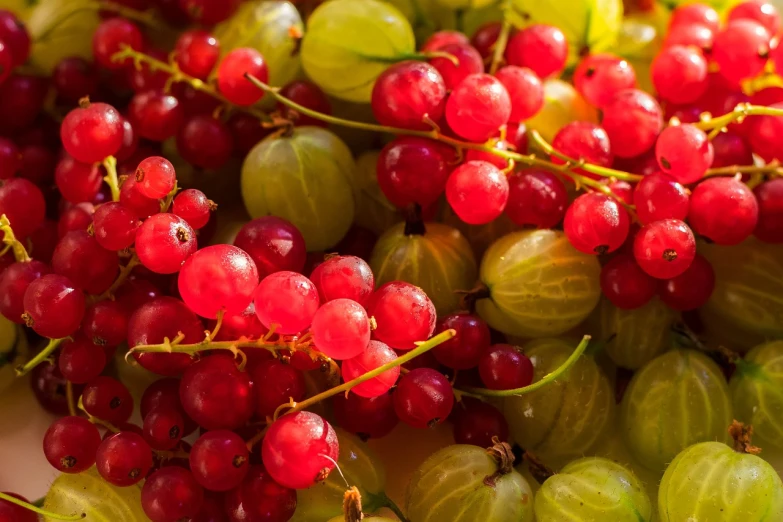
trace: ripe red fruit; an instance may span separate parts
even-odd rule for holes
[[[759,209],[754,193],[743,183],[738,178],[726,177],[716,177],[705,180],[695,188],[691,197],[690,210],[688,216],[689,223],[695,232],[707,237],[716,243],[724,245],[738,244],[751,235],[756,227],[758,221]]]
[[[174,51],[177,64],[182,72],[205,81],[216,64],[220,53],[220,42],[213,36],[205,30],[194,29],[182,33],[177,40]]]
[[[675,310],[681,311],[694,310],[704,305],[711,295],[715,285],[715,274],[711,264],[702,256],[697,254],[688,269],[678,276],[663,282],[658,292],[661,299],[666,305]]]
[[[196,481],[204,488],[211,491],[227,491],[240,485],[249,471],[249,453],[245,441],[237,434],[227,430],[214,430],[205,433],[194,443],[189,456],[190,468]]]
[[[576,88],[588,102],[597,107],[601,108],[608,104],[617,92],[636,87],[636,77],[634,69],[626,60],[611,54],[596,54],[588,56],[581,60],[574,73],[574,84]]]
[[[31,511],[26,508],[10,502],[4,499],[0,499],[0,521],[5,522],[39,522],[39,517],[35,512]],[[9,496],[16,498],[25,502],[29,502],[27,499],[15,493],[5,492]]]
[[[705,93],[709,85],[707,60],[699,49],[690,46],[674,45],[662,49],[652,62],[651,70],[652,82],[661,98],[672,103],[684,104],[695,102]]]
[[[544,103],[544,92],[541,80],[531,69],[510,65],[498,70],[495,75],[505,87],[511,99],[511,111],[508,121],[517,122],[524,121],[535,115],[542,107]]]
[[[127,487],[135,484],[144,479],[152,466],[153,461],[151,448],[139,434],[128,431],[123,431],[107,437],[98,447],[96,457],[96,467],[102,478],[111,484],[120,487]]]
[[[601,288],[604,295],[617,307],[623,309],[634,309],[643,306],[655,295],[658,288],[658,281],[642,270],[636,262],[632,255],[622,253],[611,259],[602,269],[600,279]]]
[[[99,376],[89,382],[85,387],[82,396],[84,407],[89,414],[113,424],[119,424],[127,421],[133,412],[134,402],[132,397],[126,386],[116,379],[106,376]]]
[[[0,180],[0,215],[5,214],[9,221],[17,239],[21,240],[36,230],[44,221],[46,205],[43,195],[40,189],[30,181],[20,178],[14,178],[7,180]]]
[[[299,230],[292,224],[284,219],[273,216],[267,216],[251,220],[242,226],[234,241],[234,245],[248,253],[255,263],[262,279],[272,273],[281,271],[302,272],[306,259],[306,249],[304,239]]]
[[[659,279],[669,279],[684,273],[691,264],[696,253],[695,239],[689,227],[680,220],[672,219],[666,219],[647,224],[641,228],[635,237],[633,248],[634,256],[638,264],[647,274]]]
[[[48,274],[31,282],[24,293],[24,317],[25,323],[41,336],[54,339],[68,337],[77,330],[84,314],[85,298],[83,293],[66,277],[55,274]]]
[[[626,89],[617,93],[608,104],[603,107],[603,118],[601,124],[609,137],[614,154],[619,157],[630,158],[640,155],[652,147],[663,126],[663,114],[660,106],[656,100],[649,95],[638,89]]]
[[[439,363],[456,370],[463,370],[476,367],[485,350],[490,347],[490,332],[486,323],[478,316],[464,312],[460,312],[443,317],[438,323],[436,332],[439,333],[449,329],[453,329],[457,332],[453,338],[435,347],[432,352]]]
[[[177,272],[188,257],[197,250],[197,242],[195,232],[185,220],[173,214],[167,213],[163,214],[157,214],[147,219],[137,231],[135,240],[136,246],[136,252],[142,264],[153,272],[161,274],[169,274]]]
[[[249,371],[255,397],[255,403],[256,413],[260,418],[264,419],[273,415],[279,406],[285,404],[290,400],[298,402],[304,399],[306,394],[306,386],[303,373],[295,368],[290,364],[285,364],[276,359],[263,361],[251,367]]]
[[[329,357],[338,360],[349,359],[360,355],[367,347],[370,340],[370,322],[364,307],[355,301],[340,298],[332,300],[322,305],[314,315],[310,329],[317,349]]]
[[[368,315],[374,317],[377,323],[377,328],[372,332],[373,337],[398,350],[410,350],[416,347],[416,342],[428,339],[434,331],[436,323],[436,314],[434,306],[431,301],[421,288],[401,281],[393,281],[383,285],[371,296],[367,306]]]
[[[117,152],[123,144],[123,132],[122,119],[118,111],[110,105],[103,103],[88,103],[84,106],[71,110],[63,120],[60,130],[60,135],[63,146],[70,156],[83,163],[92,163],[99,162]]]
[[[233,356],[226,354],[215,354],[197,361],[185,370],[180,386],[180,398],[183,408],[189,417],[208,430],[221,429],[233,430],[245,424],[253,414],[253,399],[249,376],[237,368]]]
[[[392,65],[378,77],[373,87],[371,105],[376,119],[383,125],[412,129],[428,130],[430,126],[425,120],[425,116],[434,122],[439,121],[443,114],[447,92],[445,83],[437,69],[428,63],[415,61],[406,61]]]
[[[621,246],[628,235],[630,222],[627,212],[616,200],[603,194],[595,193],[588,193],[580,196],[573,202],[566,212],[564,224],[564,231],[570,242],[576,249],[588,254],[601,254],[612,252]]]
[[[705,4],[699,3],[683,5],[676,8],[673,12],[669,22],[669,31],[682,25],[702,24],[714,32],[718,31],[720,27],[720,17],[715,9]]]
[[[77,335],[74,340],[67,340],[61,347],[60,355],[57,359],[58,367],[63,376],[69,381],[76,384],[83,384],[97,377],[103,370],[106,364],[106,356],[103,348],[82,335]]]
[[[605,130],[599,126],[588,122],[575,121],[567,124],[558,131],[553,140],[552,145],[559,152],[575,160],[583,160],[587,163],[605,167],[611,166],[613,159],[611,144]],[[563,160],[553,155],[552,159],[555,163],[564,164]],[[587,173],[588,177],[592,175]]]
[[[417,368],[404,375],[400,379],[393,395],[394,407],[399,419],[412,427],[422,429],[431,428],[443,422],[449,415],[452,409],[454,401],[453,391],[451,385],[445,376],[435,370],[427,368]]]
[[[783,179],[778,178],[763,183],[754,189],[754,194],[757,200],[759,209],[757,226],[754,231],[755,236],[763,241],[771,243],[783,243]],[[0,295],[2,295],[2,289],[0,286]]]
[[[301,274],[287,271],[280,271],[269,275],[263,279],[256,289],[253,297],[258,318],[265,327],[270,328],[275,324],[277,333],[292,335],[307,329],[312,322],[320,303],[317,290],[311,281]]]
[[[506,89],[498,79],[487,74],[482,73],[469,76],[453,89],[446,103],[445,114],[449,126],[457,135],[470,141],[479,142],[486,141],[494,135],[500,126],[508,122],[511,115],[511,99]]]
[[[147,478],[141,491],[141,505],[146,515],[154,522],[169,522],[187,519],[196,516],[203,502],[204,492],[189,470],[178,466],[167,466],[161,468],[153,473]]]
[[[776,7],[772,4],[763,0],[749,0],[736,5],[728,12],[727,22],[731,23],[736,20],[745,19],[753,20],[764,26],[771,35],[776,35],[780,32],[781,26],[781,20]]]
[[[737,83],[745,79],[754,77],[762,71],[769,57],[771,36],[765,27],[756,21],[749,19],[739,19],[730,22],[715,35],[711,56],[712,60],[718,65],[721,75],[732,82]]]
[[[270,426],[263,440],[262,449],[263,463],[269,474],[279,484],[290,489],[304,489],[326,479],[335,466],[339,455],[339,446],[336,433],[330,424],[320,416],[306,411],[298,411],[281,417]]]
[[[217,74],[217,83],[219,91],[231,102],[242,106],[249,106],[260,100],[263,96],[263,91],[256,87],[246,78],[245,73],[253,76],[262,82],[267,83],[269,75],[267,64],[263,57],[257,50],[249,48],[239,48],[231,51],[223,58],[218,67]]]
[[[183,106],[176,97],[153,90],[135,94],[128,107],[128,118],[134,129],[140,137],[153,141],[162,142],[176,135],[183,123],[185,115]]]
[[[379,341],[371,341],[363,352],[352,358],[344,360],[342,366],[342,376],[344,381],[348,382],[361,376],[368,372],[375,370],[397,359],[397,354],[385,344]],[[400,374],[400,368],[398,366],[383,372],[379,375],[352,387],[351,392],[363,397],[371,398],[386,394],[395,384]]]
[[[694,183],[703,177],[713,161],[714,153],[712,145],[705,132],[690,124],[666,127],[657,138],[655,149],[657,159],[662,171],[681,183],[686,184]]]
[[[514,223],[520,226],[532,225],[538,228],[552,228],[563,219],[568,201],[568,195],[564,184],[554,173],[537,169],[525,169],[508,175],[509,191],[509,196],[505,212]]]
[[[646,175],[637,185],[633,194],[633,202],[636,207],[637,214],[642,224],[669,218],[684,220],[688,214],[689,204],[689,194],[683,186],[668,175],[660,173]]]
[[[362,397],[353,393],[335,395],[332,399],[332,404],[338,425],[345,430],[356,435],[364,440],[371,438],[380,438],[390,433],[399,422],[398,418],[394,410],[392,392],[369,398]]]
[[[357,256],[334,256],[327,259],[313,270],[310,279],[318,290],[321,303],[326,303],[332,300],[342,298],[352,300],[364,305],[372,293],[374,286],[374,277],[371,269],[367,262]]]
[[[483,355],[479,363],[479,373],[482,381],[488,389],[500,390],[521,388],[532,383],[534,372],[533,364],[530,359],[513,346],[505,344],[497,344],[490,347]]]
[[[527,27],[511,36],[505,52],[505,56],[509,64],[531,68],[541,79],[556,75],[564,69],[568,55],[568,43],[562,31],[558,28],[550,25],[536,24]]]
[[[65,473],[79,473],[88,469],[95,463],[96,452],[101,440],[98,430],[92,423],[82,417],[70,416],[56,420],[47,430],[43,440],[43,448],[45,456],[51,465],[59,471]]]
[[[95,60],[101,67],[111,70],[120,70],[129,63],[129,59],[116,61],[112,59],[113,55],[121,51],[123,46],[127,46],[136,51],[141,51],[144,43],[142,33],[135,24],[122,17],[113,17],[100,23],[92,37],[92,49]]]
[[[331,115],[332,112],[331,103],[324,92],[316,85],[310,82],[302,80],[296,80],[287,84],[280,89],[280,94],[286,98],[306,108],[313,110],[322,114]],[[328,127],[328,123],[310,116],[298,113],[297,111],[278,102],[277,107],[280,112],[283,116],[292,120],[296,126],[310,125],[324,127]]]
[[[31,282],[52,271],[50,267],[36,259],[29,262],[15,262],[0,272],[0,312],[3,316],[17,324],[23,324],[24,305],[23,300],[26,291]]]
[[[456,406],[452,414],[454,439],[457,444],[472,444],[484,448],[491,447],[495,438],[501,441],[508,441],[509,435],[508,423],[500,410],[488,403],[468,397],[467,396]]]
[[[505,174],[494,165],[484,161],[468,161],[459,166],[450,174],[446,184],[446,198],[450,206],[461,220],[468,224],[479,225],[488,223],[500,216],[505,209],[509,196],[509,185]]]
[[[96,241],[106,250],[117,251],[125,249],[131,246],[135,240],[136,232],[141,223],[132,211],[117,202],[108,202],[98,207],[93,218],[93,227]]]
[[[241,485],[225,494],[224,501],[224,510],[231,522],[250,522],[254,521],[283,522],[291,519],[296,509],[297,503],[297,496],[296,491],[278,484],[261,465],[255,465],[250,468],[244,481]]]
[[[104,249],[97,241],[94,236],[85,231],[73,231],[66,234],[58,243],[54,251],[52,259],[52,268],[55,273],[68,277],[77,287],[92,295],[99,295],[108,289],[115,280],[119,271],[119,258],[117,253]]]
[[[217,170],[224,166],[231,156],[234,147],[233,138],[230,130],[226,124],[210,115],[206,114],[199,114],[189,118],[179,130],[176,140],[178,153],[188,162],[194,166],[208,170]]]
[[[471,75],[484,72],[484,67],[482,58],[478,51],[466,42],[463,43],[452,43],[441,46],[438,51],[449,54],[457,60],[456,64],[451,59],[444,57],[438,57],[430,59],[430,63],[441,75],[448,90],[453,90],[466,78]]]

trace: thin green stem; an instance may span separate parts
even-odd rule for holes
[[[15,372],[18,377],[26,374],[41,363],[48,359],[49,357],[66,338],[59,338],[57,339],[49,339],[47,346],[42,349],[36,356],[25,364],[16,368]]]
[[[15,237],[10,221],[4,213],[0,217],[0,230],[4,235],[2,240],[6,247],[3,251],[3,255],[9,249],[13,250],[15,260],[19,262],[29,262],[31,259],[24,245]]]
[[[408,522],[403,512],[392,499],[388,497],[384,491],[382,499],[384,506],[391,510],[400,520],[402,522]]]
[[[167,30],[167,26],[156,17],[154,10],[144,11],[140,11],[112,2],[102,2],[97,1],[87,3],[79,4],[78,7],[66,13],[54,22],[36,38],[35,42],[42,42],[47,40],[56,29],[73,16],[82,12],[99,11],[113,12],[127,19],[161,31]]]
[[[43,516],[47,519],[67,521],[75,521],[84,519],[87,513],[83,513],[75,515],[63,515],[51,512],[38,507],[35,505],[24,501],[0,491],[0,499],[4,500],[11,503]]]
[[[362,59],[374,62],[383,63],[388,63],[392,64],[410,60],[420,60],[422,61],[434,58],[445,58],[452,62],[455,66],[459,66],[459,60],[452,54],[440,51],[428,51],[424,52],[404,53],[393,56],[384,56],[368,55],[358,54]]]
[[[500,32],[494,45],[491,63],[489,69],[489,74],[495,74],[503,58],[507,45],[512,25],[509,18],[508,13],[511,8],[511,0],[504,0],[502,9],[503,11],[503,20]]]
[[[510,390],[493,390],[481,388],[467,387],[459,391],[465,391],[475,395],[493,397],[504,397],[521,395],[533,392],[542,388],[548,385],[560,377],[572,367],[582,355],[585,351],[589,343],[591,336],[585,335],[569,358],[560,366],[536,382],[524,387]]]
[[[66,398],[68,409],[69,415],[76,416],[76,409],[74,401],[73,386],[72,381],[66,381]]]
[[[244,107],[233,104],[221,94],[211,85],[199,79],[186,74],[181,71],[177,65],[162,61],[141,52],[135,50],[124,44],[122,49],[111,57],[113,61],[122,61],[128,59],[132,60],[136,68],[140,68],[143,64],[147,64],[151,71],[161,71],[169,74],[169,80],[167,86],[174,83],[186,83],[194,89],[209,95],[219,101],[224,105],[249,114],[257,118],[267,124],[273,125],[271,118],[267,114],[260,110],[249,107]]]
[[[705,177],[720,176],[733,176],[739,174],[768,174],[777,177],[783,176],[783,168],[777,160],[774,160],[767,164],[760,166],[751,165],[745,166],[734,165],[723,167],[710,169],[706,172]]]
[[[134,253],[126,265],[121,268],[120,272],[115,280],[109,288],[104,293],[97,297],[96,301],[100,301],[112,298],[117,290],[124,284],[136,266],[140,265],[140,261],[137,255]]]
[[[104,159],[102,163],[107,173],[103,179],[109,186],[111,191],[112,201],[117,202],[120,198],[120,190],[117,169],[117,159],[113,156],[109,156]]]
[[[783,116],[783,109],[778,108],[752,105],[747,103],[743,103],[738,105],[733,111],[718,117],[706,119],[700,122],[692,124],[701,130],[708,131],[715,129],[721,129],[734,122],[743,119],[748,116],[762,115],[775,116]]]
[[[303,410],[317,403],[340,393],[348,392],[354,387],[387,371],[401,365],[426,352],[452,338],[456,335],[456,330],[449,329],[433,337],[427,341],[421,343],[414,349],[397,358],[393,361],[366,373],[356,378],[318,394],[301,402],[297,403],[288,410],[285,414]]]

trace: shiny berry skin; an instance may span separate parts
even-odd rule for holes
[[[114,486],[127,487],[137,483],[144,479],[152,466],[152,452],[150,446],[139,434],[128,431],[123,431],[110,436],[102,441],[97,450],[96,461],[96,467],[102,478]]]
[[[50,266],[36,260],[32,260],[28,262],[15,262],[0,272],[0,312],[3,316],[17,324],[25,324],[22,315],[24,311],[24,305],[23,301],[25,293],[31,282],[51,272]]]
[[[306,108],[313,110],[322,114],[331,115],[332,112],[331,103],[325,93],[316,84],[302,80],[296,80],[287,84],[281,88],[280,93],[283,96]],[[323,127],[327,127],[328,123],[318,119],[298,113],[297,111],[278,102],[277,108],[284,117],[292,120],[296,126],[311,125]]]
[[[100,22],[92,38],[92,47],[93,55],[97,63],[105,69],[114,70],[122,69],[129,63],[128,59],[115,61],[111,59],[113,55],[121,51],[123,46],[127,46],[136,51],[141,51],[144,44],[142,33],[136,25],[122,17],[114,17]]]
[[[94,211],[94,206],[90,203],[81,203],[73,206],[62,212],[58,224],[58,237],[62,239],[68,232],[75,231],[86,231],[93,222],[92,218]]]
[[[493,164],[483,161],[468,161],[458,167],[450,174],[446,184],[446,199],[451,207],[460,219],[466,223],[476,225],[485,224],[490,222],[501,215],[506,206],[509,196],[509,185],[506,175]]]
[[[269,75],[267,63],[257,50],[249,48],[239,48],[231,51],[221,60],[217,72],[217,85],[219,90],[230,102],[242,106],[248,106],[252,105],[261,99],[264,93],[243,76],[248,74],[267,84]]]
[[[411,284],[400,281],[392,281],[381,286],[370,298],[366,306],[369,316],[374,317],[377,323],[377,327],[372,333],[373,338],[383,342],[393,348],[400,350],[410,350],[416,347],[416,342],[428,339],[434,331],[436,324],[436,311],[431,301],[422,289]]]
[[[600,283],[603,294],[617,307],[623,309],[634,309],[643,306],[655,295],[658,288],[658,281],[642,270],[636,262],[632,255],[622,253],[611,259],[601,270]]]
[[[342,376],[344,381],[348,382],[398,359],[396,353],[385,344],[379,341],[371,341],[366,349],[361,353],[353,358],[344,360],[342,366]],[[370,398],[386,394],[395,384],[400,374],[399,365],[383,372],[379,375],[368,380],[352,388],[351,392],[363,397]]]
[[[49,82],[45,77],[20,74],[11,74],[0,87],[0,114],[2,118],[0,122],[0,129],[6,133],[14,131],[18,132],[34,124],[36,117],[42,109],[49,87]]]
[[[513,35],[509,40],[505,53],[505,57],[510,65],[516,65],[530,68],[542,79],[556,75],[564,69],[568,55],[568,43],[563,32],[558,28],[550,25],[536,24],[527,27]]]
[[[128,420],[133,411],[133,399],[126,386],[114,378],[106,376],[100,376],[90,381],[85,387],[82,396],[85,410],[90,414],[102,420],[115,424],[119,424]]]
[[[160,212],[160,204],[158,200],[149,198],[143,195],[138,189],[138,184],[133,176],[124,180],[120,188],[120,203],[138,217],[143,219]]]
[[[181,331],[184,336],[181,342],[187,344],[198,343],[204,339],[204,327],[196,315],[179,300],[169,297],[160,297],[141,305],[130,317],[128,324],[128,347],[162,343],[166,337],[173,340]],[[178,353],[143,353],[133,352],[133,357],[146,369],[159,375],[172,376],[178,375],[193,362],[190,355]]]
[[[173,522],[189,519],[197,514],[203,502],[204,494],[202,487],[198,484],[190,471],[178,466],[167,466],[161,468],[150,475],[146,480],[141,491],[141,505],[146,515],[153,522]]]
[[[332,300],[341,298],[353,300],[361,304],[365,304],[374,290],[374,277],[371,269],[367,262],[357,256],[334,256],[327,259],[313,270],[310,279],[318,290],[321,303],[326,303]]]
[[[669,22],[669,30],[681,25],[701,24],[707,27],[714,32],[718,31],[720,27],[720,19],[719,15],[715,9],[705,4],[699,3],[678,6],[673,12]]]
[[[695,239],[691,230],[686,224],[679,220],[673,219],[666,219],[647,224],[641,228],[635,237],[633,248],[634,257],[639,265],[647,274],[659,279],[669,279],[684,273],[691,264],[696,253]]]
[[[509,441],[509,427],[501,411],[491,404],[467,397],[454,407],[453,416],[453,433],[456,444],[470,444],[486,448],[493,446],[495,437],[502,442]]]
[[[196,189],[187,189],[178,193],[173,200],[172,213],[181,217],[186,220],[191,227],[196,230],[204,227],[208,223],[212,212],[218,207],[215,203],[208,199],[204,193]]]
[[[511,113],[508,121],[518,122],[526,120],[535,115],[542,107],[544,103],[544,93],[541,80],[531,69],[515,66],[505,66],[497,71],[495,75],[505,87],[511,99]]]
[[[133,213],[118,202],[108,202],[98,207],[93,218],[93,222],[95,238],[99,245],[107,250],[114,251],[122,250],[131,246],[135,240],[136,232],[141,223]]]
[[[185,370],[180,386],[180,398],[183,408],[188,415],[201,426],[207,429],[236,429],[248,421],[253,412],[253,397],[249,378],[246,372],[240,371],[231,355],[217,354],[199,360]]]
[[[74,340],[67,340],[62,344],[57,361],[58,367],[63,376],[69,381],[76,384],[83,384],[97,377],[103,370],[106,364],[106,356],[103,348],[95,344],[85,336],[77,335]]]
[[[627,89],[618,92],[609,103],[603,107],[603,117],[601,124],[609,137],[614,154],[619,157],[630,158],[640,155],[651,148],[663,127],[663,114],[660,106],[656,100],[649,95],[638,89]]]
[[[210,491],[227,491],[240,485],[249,471],[249,453],[244,440],[236,434],[227,430],[213,430],[205,433],[194,443],[189,456],[190,467],[194,477],[201,486]]]
[[[67,382],[62,375],[56,365],[46,364],[40,364],[31,370],[30,386],[37,401],[42,407],[46,411],[54,415],[61,416],[70,414],[66,392],[66,386]],[[82,385],[73,385],[74,395],[81,395]]]
[[[63,473],[79,473],[88,469],[95,463],[96,452],[101,440],[98,430],[92,423],[82,417],[69,416],[54,421],[44,435],[43,446],[45,457],[54,468]]]
[[[753,165],[753,156],[750,146],[744,137],[735,132],[729,131],[720,133],[712,138],[711,142],[713,146],[714,156],[711,168],[717,168],[735,165]]]
[[[741,242],[752,234],[757,225],[759,212],[758,203],[754,194],[740,179],[729,177],[717,177],[707,179],[698,185],[693,191],[688,218],[690,225],[696,233],[705,236],[714,242],[723,245],[733,245]]]
[[[350,359],[359,355],[366,349],[370,340],[370,322],[364,307],[360,304],[349,299],[335,299],[322,305],[314,315],[310,329],[317,349],[329,357],[338,360]]]
[[[527,386],[532,383],[534,371],[532,361],[513,346],[505,344],[495,344],[485,351],[479,363],[479,374],[483,383],[488,389],[499,390],[515,389]]]
[[[702,24],[695,24],[691,25],[680,25],[674,28],[667,33],[663,43],[663,47],[679,46],[694,47],[700,50],[705,56],[711,51],[714,39],[714,31]]]
[[[93,163],[83,163],[76,160],[69,155],[65,155],[57,164],[55,170],[55,183],[63,198],[71,203],[75,203],[89,202],[93,201],[102,186],[103,180],[101,171],[97,165]]]
[[[20,178],[13,178],[8,180],[0,180],[0,214],[5,214],[9,221],[16,237],[21,240],[29,235],[43,223],[45,215],[46,205],[43,195],[40,189],[30,181]]]
[[[299,230],[292,224],[286,220],[275,216],[264,216],[250,221],[242,226],[234,241],[234,245],[240,248],[249,254],[255,263],[261,278],[275,272],[281,271],[302,272],[306,259],[306,249],[304,239]]]
[[[0,522],[38,522],[39,520],[38,515],[24,507],[12,503],[4,499],[0,499]],[[30,502],[28,500],[20,495],[8,492],[4,492],[10,496],[26,502]]]
[[[389,392],[372,398],[365,398],[353,393],[335,395],[332,399],[332,405],[336,421],[340,427],[364,440],[384,437],[392,431],[399,421],[393,406],[393,394]]]
[[[181,411],[181,407],[178,404],[176,407],[168,406],[157,406],[153,408],[144,416],[143,427],[143,434],[144,438],[153,449],[160,450],[170,450],[175,447],[183,436],[185,431],[184,420],[184,415]]]
[[[137,190],[143,195],[152,199],[160,199],[165,197],[173,190],[176,185],[176,174],[173,165],[165,158],[158,156],[153,156],[145,159],[140,162],[135,172],[135,178]]]
[[[304,410],[282,416],[270,426],[262,444],[262,456],[264,465],[270,475],[278,484],[293,489],[304,489],[324,480],[334,468],[339,455],[339,446],[336,433],[328,422],[316,414]]]
[[[419,429],[431,428],[444,421],[451,412],[454,401],[453,390],[447,378],[437,371],[427,368],[418,368],[411,371],[401,377],[395,390],[393,396],[395,411],[402,422]]]
[[[455,156],[452,148],[427,138],[400,136],[386,145],[378,156],[376,172],[379,187],[388,200],[397,207],[404,209],[412,203],[417,203],[423,207],[433,204],[443,193]]]
[[[176,135],[183,123],[185,115],[183,106],[176,97],[153,91],[145,91],[135,95],[128,106],[128,118],[134,129],[140,137],[153,141],[162,142]]]
[[[304,399],[306,395],[306,386],[303,373],[289,364],[285,364],[276,359],[259,362],[250,368],[249,372],[253,387],[253,393],[255,397],[255,412],[261,418],[271,417],[279,406],[291,400],[298,402]]]
[[[210,115],[195,115],[187,120],[177,134],[177,149],[182,158],[194,166],[208,170],[216,170],[224,166],[231,156],[234,147],[232,133],[226,124]]]
[[[681,183],[686,184],[694,183],[703,177],[713,161],[714,153],[712,145],[705,132],[690,124],[674,126],[669,126],[662,131],[656,142],[656,156],[662,171]]]
[[[31,282],[25,292],[23,301],[25,323],[41,336],[55,339],[69,336],[77,330],[84,314],[85,298],[83,293],[66,277],[55,274],[47,274]]]
[[[197,250],[197,242],[195,232],[185,220],[173,214],[167,213],[163,214],[157,214],[147,219],[137,231],[135,240],[136,246],[136,252],[142,264],[151,271],[161,274],[170,274],[179,271],[185,260]]]
[[[118,111],[110,105],[102,103],[89,103],[88,105],[71,110],[63,120],[60,131],[60,136],[65,150],[78,161],[85,163],[93,163],[102,161],[103,159],[116,153],[122,145],[123,139],[122,119]]]
[[[486,323],[478,316],[464,312],[459,312],[447,316],[439,320],[436,330],[436,334],[453,328],[457,334],[452,338],[434,348],[432,352],[439,363],[456,370],[463,370],[476,367],[483,353],[490,345],[490,332]]]
[[[675,45],[664,48],[653,60],[651,70],[652,81],[660,97],[668,102],[682,104],[695,102],[704,94],[709,86],[708,69],[707,61],[701,51],[693,47]]]
[[[668,175],[661,173],[646,175],[637,185],[633,194],[633,203],[636,207],[637,214],[642,224],[669,218],[683,220],[687,217],[689,206],[689,194],[683,186]]]
[[[558,131],[553,140],[552,145],[555,149],[570,158],[577,160],[583,160],[587,163],[607,167],[611,165],[613,161],[611,145],[606,131],[599,126],[588,122],[575,121],[567,124]],[[565,164],[563,160],[553,155],[553,162],[560,164]]]
[[[461,137],[473,142],[482,142],[492,137],[497,131],[499,127],[509,121],[511,113],[511,99],[506,89],[498,79],[487,74],[480,73],[469,76],[453,89],[446,102],[445,115],[450,128]]]
[[[754,191],[758,204],[758,220],[757,225],[754,231],[754,235],[762,241],[772,243],[783,243],[783,179],[772,179],[756,187]],[[0,287],[0,295],[2,295],[2,290]]]
[[[636,84],[636,75],[632,65],[620,57],[610,54],[596,54],[588,56],[581,60],[574,73],[574,84],[576,88],[588,102],[596,107],[601,108],[609,103],[615,94],[621,90],[634,88]]]
[[[246,252],[235,246],[222,244],[205,247],[193,253],[181,267],[178,278],[178,287],[181,298],[191,310],[203,317],[215,319],[220,311],[232,314],[244,311],[252,300],[252,294],[259,282],[258,272],[252,259]]]
[[[588,254],[602,254],[614,251],[622,245],[628,235],[630,224],[630,219],[626,210],[614,199],[600,193],[586,193],[576,198],[566,212],[564,223],[564,230],[570,242],[576,249]]]
[[[240,5],[241,0],[179,0],[179,7],[189,16],[192,21],[206,25],[212,25],[217,24],[231,17]]]
[[[252,522],[256,521],[275,522],[286,522],[292,518],[297,506],[297,496],[296,491],[278,484],[261,465],[255,465],[250,468],[244,481],[241,485],[225,494],[224,499],[224,511],[227,515],[230,522]]]
[[[748,19],[753,20],[764,26],[771,36],[779,33],[781,28],[781,19],[776,7],[771,3],[760,0],[749,0],[736,5],[728,12],[727,22],[731,23],[736,20],[743,19]]]
[[[429,63],[414,61],[406,61],[392,65],[377,78],[372,91],[372,109],[377,121],[383,125],[412,129],[427,130],[431,126],[423,120],[427,117],[436,122],[440,120],[443,114],[447,92],[445,83],[439,72]]]
[[[205,81],[218,61],[220,51],[220,43],[216,38],[206,31],[196,29],[183,32],[176,41],[174,52],[176,62],[182,72]]]
[[[706,304],[711,295],[715,285],[715,274],[710,262],[703,257],[697,254],[688,269],[678,276],[664,281],[660,286],[658,294],[663,302],[672,309],[679,311],[695,310]]]
[[[457,64],[448,58],[444,57],[438,57],[430,59],[429,63],[440,73],[445,85],[448,90],[453,90],[461,84],[468,76],[484,72],[484,67],[482,58],[478,51],[466,42],[464,43],[453,43],[444,45],[437,50],[440,52],[446,53],[457,59]]]
[[[764,26],[753,20],[747,19],[739,19],[730,22],[721,30],[716,33],[713,44],[711,58],[718,65],[721,75],[733,82],[739,82],[745,79],[753,77],[762,72],[769,57],[771,35]]]
[[[67,277],[78,287],[91,295],[99,295],[108,289],[114,281],[119,271],[119,259],[117,253],[105,249],[96,241],[95,237],[84,231],[73,231],[66,234],[59,242],[54,251],[52,259],[52,267],[54,272]]]
[[[12,11],[5,10],[0,10],[0,40],[10,48],[13,59],[13,67],[24,64],[29,56],[31,43],[29,33],[23,24]]]
[[[295,334],[308,328],[312,322],[320,303],[318,292],[312,282],[303,275],[287,271],[279,271],[265,277],[257,287],[253,297],[258,318],[265,327],[271,328],[274,323],[278,326],[275,332],[288,335]]]

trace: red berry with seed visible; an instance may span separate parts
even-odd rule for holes
[[[136,252],[142,264],[151,271],[161,274],[170,274],[179,271],[185,260],[197,250],[197,241],[195,232],[185,220],[173,214],[167,213],[163,214],[157,214],[144,221],[137,231],[135,240],[136,246]]]
[[[133,411],[133,399],[125,385],[113,378],[106,376],[99,376],[88,383],[83,392],[82,397],[85,409],[89,414],[113,424],[119,424],[128,420]]]
[[[636,85],[636,75],[634,69],[626,60],[611,54],[597,54],[588,56],[581,61],[574,72],[574,84],[576,88],[588,102],[599,108],[608,104],[616,93],[625,89],[633,89]]]
[[[695,188],[691,197],[690,210],[688,216],[689,223],[695,232],[704,236],[719,244],[726,245],[738,244],[752,234],[758,222],[759,210],[758,203],[754,194],[740,179],[729,177],[716,177],[705,180]]]
[[[626,210],[614,199],[600,193],[588,193],[580,196],[573,202],[566,212],[564,224],[564,231],[570,242],[576,249],[588,254],[601,254],[612,252],[621,246],[628,235],[630,220]]]
[[[145,478],[153,464],[151,448],[139,434],[128,431],[122,431],[111,436],[102,441],[97,450],[96,459],[96,467],[102,478],[114,486],[127,487],[136,484]]]
[[[703,177],[707,170],[712,165],[714,154],[713,147],[703,130],[689,124],[670,126],[663,130],[657,139],[655,149],[657,159],[662,171],[681,183],[686,184],[694,183]]]
[[[148,444],[154,449],[159,450],[169,450],[175,447],[183,436],[185,430],[183,414],[179,406],[174,407],[161,405],[153,408],[144,416],[143,429],[143,435]]]
[[[236,434],[227,430],[214,430],[203,434],[193,445],[189,457],[190,467],[197,482],[206,489],[212,491],[227,491],[240,485],[249,471],[249,452],[244,440]]]
[[[43,440],[43,446],[45,457],[54,468],[63,473],[79,473],[88,469],[95,463],[96,453],[101,440],[98,430],[92,423],[81,417],[70,416],[56,420],[47,430]]]

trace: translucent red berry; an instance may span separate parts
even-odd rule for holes
[[[669,279],[684,273],[691,264],[696,253],[695,239],[691,230],[686,224],[679,220],[673,219],[666,219],[650,223],[641,228],[635,237],[633,248],[634,256],[638,264],[647,274],[659,279]]]

